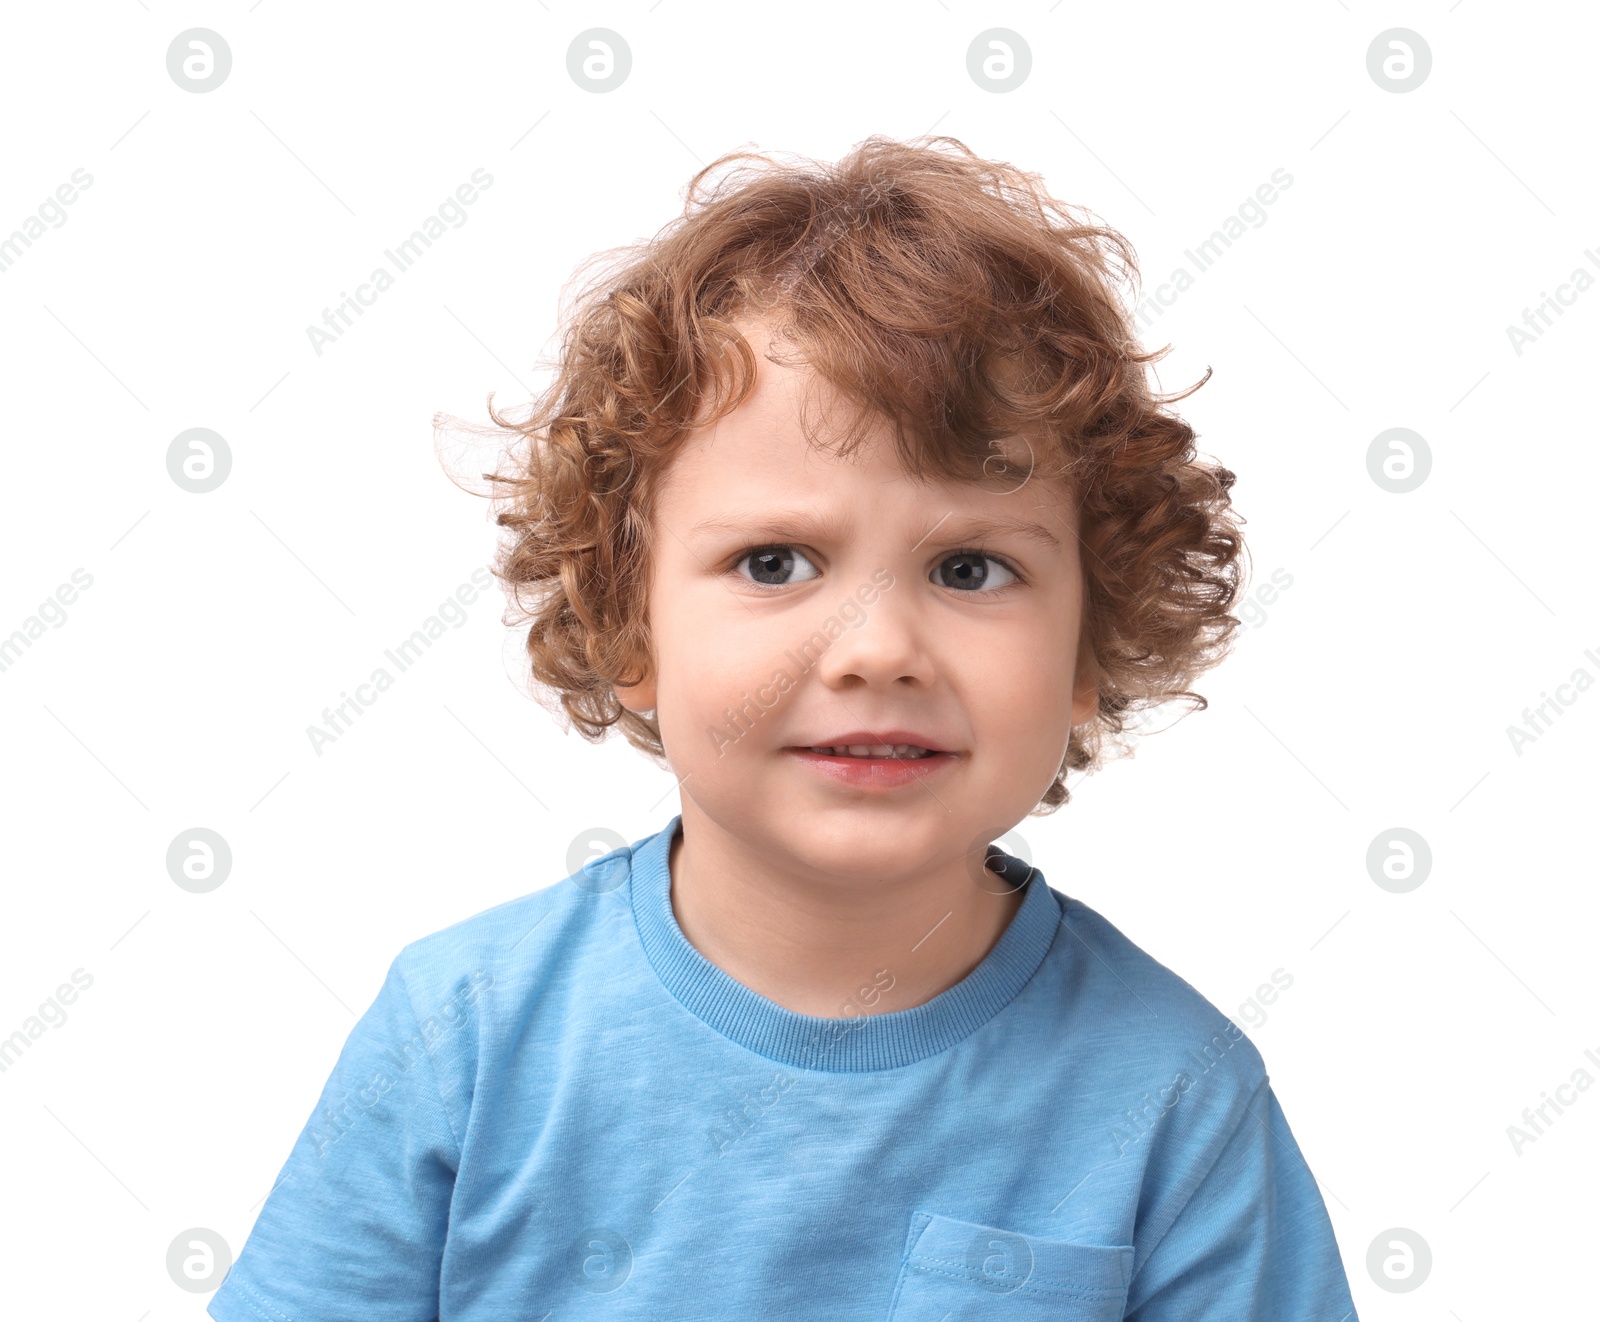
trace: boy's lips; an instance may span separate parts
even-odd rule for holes
[[[954,751],[949,744],[930,734],[903,728],[873,730],[857,730],[799,742],[789,748],[797,750],[825,748],[863,747],[907,745],[937,753],[950,753]]]
[[[815,746],[794,746],[782,750],[803,765],[836,783],[855,790],[884,791],[896,789],[935,777],[956,763],[962,755],[951,751],[930,751],[923,755],[882,757],[874,755],[860,756],[815,751],[817,747],[832,748],[855,746],[869,748],[900,744],[928,749],[928,737],[908,731],[879,731],[876,737],[861,738],[865,731],[832,738],[846,741]]]

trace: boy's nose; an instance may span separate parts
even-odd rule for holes
[[[930,637],[931,626],[907,593],[894,600],[895,588],[889,588],[871,606],[854,603],[856,610],[835,612],[835,617],[844,628],[823,652],[816,666],[818,677],[827,684],[842,685],[852,678],[872,685],[890,685],[902,680],[930,686],[936,677],[936,662]]]

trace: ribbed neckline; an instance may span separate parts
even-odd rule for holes
[[[662,830],[630,849],[629,889],[637,930],[648,960],[667,990],[692,1013],[724,1036],[765,1057],[795,1067],[836,1073],[885,1070],[903,1066],[943,1051],[971,1034],[1004,1008],[1033,976],[1056,936],[1061,916],[1060,903],[1039,870],[991,845],[990,858],[1001,879],[1025,886],[1025,897],[1004,932],[979,965],[960,982],[921,1005],[894,1012],[839,1018],[793,1013],[742,984],[702,955],[681,931],[671,907],[669,849],[682,824],[680,813]]]

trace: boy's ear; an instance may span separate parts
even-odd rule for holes
[[[623,707],[637,714],[644,715],[654,710],[656,705],[656,687],[652,679],[647,679],[638,684],[630,686],[612,685],[614,694]]]

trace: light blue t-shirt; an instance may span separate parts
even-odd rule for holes
[[[1216,1008],[1093,911],[1048,887],[1042,873],[991,846],[992,866],[1026,894],[1004,933],[970,975],[925,1004],[896,1012],[817,1018],[784,1010],[708,962],[683,935],[671,910],[667,850],[682,817],[592,863],[558,884],[495,907],[404,947],[351,1035],[247,1242],[207,1309],[218,1322],[563,1322],[597,1319],[858,1322],[1044,1322],[1353,1322],[1356,1316],[1326,1209],[1250,1042]],[[870,969],[853,997],[870,1010],[894,972]]]

